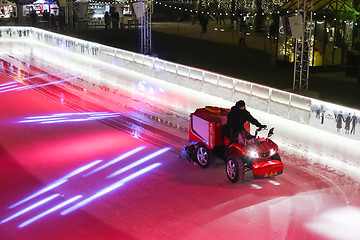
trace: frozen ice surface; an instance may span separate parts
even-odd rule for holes
[[[38,67],[62,78],[67,77],[70,84],[64,86],[65,89],[76,85],[76,90],[69,89],[73,91],[80,89],[77,93],[86,97],[90,96],[89,92],[102,96],[116,105],[129,104],[140,112],[149,112],[159,119],[168,121],[186,130],[188,124],[188,115],[197,108],[209,105],[230,108],[234,103],[222,98],[199,92],[177,85],[153,78],[131,71],[93,60],[51,47],[44,48],[41,44],[30,46],[27,42],[7,43],[10,47],[2,48],[2,57],[9,60],[9,56],[16,56],[19,61],[30,61]],[[307,159],[313,164],[320,163],[330,167],[347,173],[355,177],[359,177],[360,161],[360,153],[357,149],[358,141],[339,136],[304,125],[273,115],[268,114],[254,109],[248,108],[254,116],[262,123],[275,128],[275,134],[273,138],[280,146],[281,151],[301,156]],[[252,100],[252,105],[261,110],[262,102],[257,103]],[[110,110],[116,111],[116,107],[109,105]],[[217,89],[207,89],[209,93],[219,90]]]
[[[329,239],[340,240],[346,239],[347,240],[355,240],[359,239],[360,233],[360,208],[349,206],[346,207],[334,208],[326,211],[319,216],[314,220],[305,224],[308,228],[320,234],[325,236]]]
[[[135,181],[131,186],[124,186],[118,194],[99,200],[100,204],[95,203],[67,218],[59,226],[72,225],[66,234],[70,235],[81,230],[76,239],[87,239],[99,229],[98,237],[104,234],[109,238],[124,233],[130,235],[122,239],[228,239],[238,235],[246,239],[339,239],[354,239],[359,233],[359,162],[358,141],[345,138],[253,109],[249,108],[253,116],[269,127],[275,127],[274,141],[278,143],[285,167],[284,174],[273,179],[253,180],[250,172],[246,174],[246,182],[239,184],[231,184],[227,181],[222,163],[217,162],[215,167],[205,170],[193,166],[177,159],[175,153],[170,152],[160,159],[161,167],[147,176],[145,181]],[[11,92],[3,93],[0,108],[1,123],[8,128],[1,128],[1,146],[37,179],[36,183],[25,185],[24,192],[30,192],[39,185],[38,180],[47,183],[61,172],[68,172],[82,156],[92,156],[92,152],[101,152],[103,161],[109,160],[117,151],[126,149],[128,144],[134,148],[139,144],[145,144],[149,150],[156,148],[148,142],[143,143],[137,139],[109,128],[101,122],[90,123],[79,128],[69,125],[21,125],[14,123],[34,113],[32,107],[40,107],[41,111],[53,113],[75,110],[62,105],[63,102],[80,100],[78,107],[103,107],[111,111],[124,114],[124,125],[130,125],[141,134],[145,125],[151,125],[154,132],[165,131],[186,141],[187,135],[188,115],[197,108],[210,105],[228,108],[235,103],[212,96],[106,64],[40,46],[29,47],[24,43],[6,45],[2,42],[1,59],[12,62],[14,68],[21,67],[33,74],[44,71],[51,74],[42,80],[67,79],[66,83],[56,84],[56,88],[47,88],[50,99],[33,91]],[[6,183],[16,185],[15,191],[4,187],[2,192],[11,192],[15,196],[4,194],[6,200],[12,203],[20,197],[13,193],[19,191],[18,175],[7,173],[14,180]],[[52,226],[59,233],[57,218],[46,225],[36,224],[30,236],[34,236],[40,226],[44,236],[50,236]],[[0,225],[0,231],[12,231],[10,236],[22,234],[9,226]],[[85,186],[88,191],[103,184],[97,179]],[[82,106],[81,99],[91,100],[93,105]],[[24,106],[18,96],[30,101]],[[163,120],[170,122],[173,128],[163,124]],[[76,189],[86,183],[78,182]],[[71,92],[75,95],[70,98],[67,92]],[[139,122],[126,122],[135,119]],[[27,68],[26,63],[34,67]],[[9,216],[1,216],[1,220]]]

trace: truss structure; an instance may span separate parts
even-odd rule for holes
[[[74,21],[73,23],[74,18],[73,20],[74,14],[74,0],[66,0],[65,11],[65,16],[68,16],[66,17],[65,18],[65,22],[69,27],[70,25],[70,29],[74,28],[73,27]]]
[[[153,5],[152,0],[143,0],[139,2],[139,13],[141,24],[140,28],[141,32],[140,36],[141,46],[141,53],[143,54],[150,55],[151,53],[151,17],[153,10]]]
[[[298,12],[303,15],[303,19],[304,33],[302,37],[296,39],[295,43],[294,66],[293,91],[298,92],[304,91],[308,90],[309,77],[309,73],[311,61],[311,56],[313,44],[312,43],[312,34],[311,32],[313,28],[312,12],[312,8],[310,8],[310,11],[306,11],[307,5],[308,4],[306,0],[303,1],[304,5],[302,6],[298,5]]]

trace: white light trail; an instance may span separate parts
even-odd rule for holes
[[[1,87],[0,86],[0,90],[12,88],[17,86],[17,84],[11,84],[13,85],[9,85]]]
[[[6,83],[0,84],[0,87],[6,86],[7,85],[19,83],[16,81],[10,81],[12,82],[8,82]]]
[[[31,85],[18,87],[10,89],[6,89],[1,91],[0,92],[1,93],[12,91],[18,91],[30,89],[34,88],[47,86],[69,81],[83,77],[89,74],[82,74],[84,75],[75,76],[59,80],[52,82],[45,83],[43,84],[38,84],[40,85],[35,84]],[[50,75],[48,72],[47,74],[43,74],[30,77],[23,79],[29,79],[37,77],[44,75],[44,76],[49,75]],[[97,70],[108,68],[109,67],[101,67],[103,68],[98,68]]]
[[[64,180],[59,180],[38,191],[24,199],[14,204],[7,208],[9,208],[9,209],[13,208],[30,200],[38,196],[55,188],[61,185],[67,181],[66,179],[62,179]]]
[[[118,113],[104,112],[85,112],[83,113],[64,113],[54,114],[46,116],[36,116],[28,117],[24,120],[18,121],[20,123],[31,123],[33,122],[43,124],[57,123],[68,122],[74,122],[89,121],[103,119],[120,116],[120,114]],[[83,117],[78,117],[81,116]]]
[[[161,165],[161,163],[155,163],[151,165],[134,173],[123,179],[114,183],[107,187],[101,190],[95,194],[88,198],[63,211],[59,214],[64,215],[66,215],[86,205],[96,199],[120,187],[129,181]]]
[[[269,180],[270,183],[274,185],[280,185],[280,183],[276,181],[272,180]]]
[[[100,166],[86,174],[84,175],[86,176],[90,175],[101,170],[114,164],[136,153],[144,149],[146,147],[144,146],[140,146],[130,151],[125,153],[110,161]]]
[[[51,196],[44,199],[24,209],[3,220],[0,222],[1,224],[9,221],[19,216],[32,210],[37,207],[42,205],[50,201],[60,195],[58,194],[53,194],[55,195],[51,195]]]
[[[74,197],[65,201],[64,202],[57,205],[38,215],[24,222],[17,227],[20,228],[21,228],[26,226],[32,223],[49,214],[77,200],[82,197],[82,195],[78,195]]]
[[[63,118],[59,117],[57,118],[45,118],[31,119],[19,121],[19,123],[25,123],[38,122],[58,120],[66,120],[66,118]]]
[[[88,169],[101,162],[103,160],[96,160],[79,168],[78,168],[52,183],[46,187],[42,189],[12,205],[8,208],[13,208],[30,200],[38,196],[55,188],[61,185],[67,181],[70,178]]]
[[[251,184],[252,187],[258,189],[262,189],[262,187],[256,184]]]
[[[108,176],[107,178],[111,178],[116,176],[129,170],[149,160],[150,160],[155,157],[158,156],[167,151],[170,150],[170,147],[168,147],[157,151],[139,160],[125,167],[124,167]]]
[[[96,160],[92,162],[81,167],[77,169],[76,169],[63,177],[63,178],[67,179],[72,177],[92,167],[101,162],[103,161],[101,160]]]

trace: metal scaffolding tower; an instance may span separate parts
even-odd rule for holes
[[[74,1],[76,0],[66,0],[65,11],[65,22],[67,26],[69,26],[70,29],[73,29],[74,23]]]
[[[303,90],[308,90],[309,74],[309,70],[311,62],[312,45],[312,34],[311,32],[313,28],[312,11],[312,1],[310,0],[310,4],[305,0],[304,0],[301,8],[298,0],[298,11],[303,17],[303,33],[302,37],[297,37],[295,43],[294,66],[293,91],[298,92],[305,91]],[[306,11],[308,7],[311,11]]]
[[[139,11],[138,11],[141,24],[140,28],[141,32],[141,38],[140,36],[141,44],[141,53],[143,54],[150,55],[151,53],[151,17],[153,10],[153,5],[152,0],[142,0],[141,2],[140,0],[138,7],[139,7]]]

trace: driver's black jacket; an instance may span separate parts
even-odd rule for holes
[[[259,123],[259,121],[254,118],[250,113],[250,112],[245,109],[239,109],[238,107],[234,106],[233,106],[227,116],[227,127],[233,132],[237,132],[246,131],[244,127],[245,122],[249,121],[251,123],[255,125],[259,128],[263,126]]]

